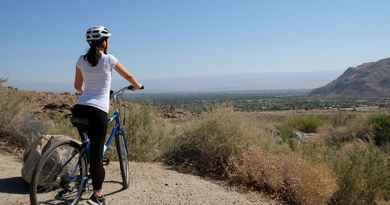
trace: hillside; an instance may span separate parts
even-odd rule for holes
[[[309,95],[311,96],[330,97],[386,97],[390,96],[390,58],[386,58],[375,62],[371,62],[362,64],[356,67],[351,67],[347,69],[344,73],[335,80],[324,86],[313,90]]]

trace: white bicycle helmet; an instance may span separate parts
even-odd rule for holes
[[[99,40],[104,37],[110,37],[111,35],[110,31],[105,27],[103,26],[96,26],[89,28],[86,33],[86,40],[89,44],[91,41],[98,40]]]

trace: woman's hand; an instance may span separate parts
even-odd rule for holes
[[[136,86],[132,85],[128,86],[128,90],[129,89],[133,91],[138,90],[143,90],[144,88],[144,86],[143,85],[138,83]]]

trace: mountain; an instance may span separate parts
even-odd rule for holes
[[[310,96],[329,97],[386,97],[390,96],[390,58],[386,58],[375,62],[371,62],[362,64],[356,67],[350,67],[340,76],[335,80],[322,87],[315,89],[309,94]]]

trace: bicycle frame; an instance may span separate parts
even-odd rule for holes
[[[117,137],[122,131],[121,123],[120,122],[120,115],[118,111],[114,111],[112,115],[108,121],[108,124],[114,122],[114,126],[112,129],[111,133],[109,137],[106,141],[105,146],[104,144],[103,157],[106,153],[107,149],[111,146],[113,139]]]

